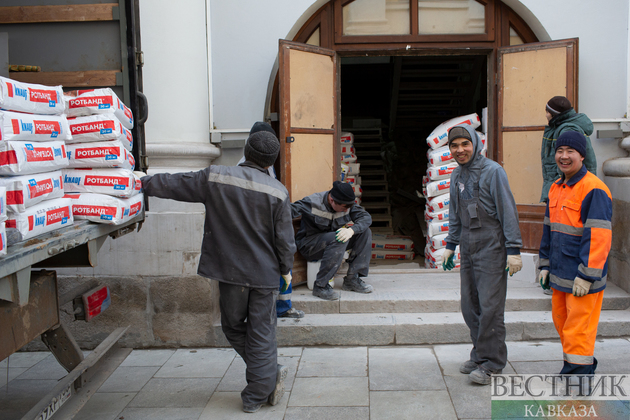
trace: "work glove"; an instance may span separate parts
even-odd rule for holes
[[[283,293],[287,291],[292,280],[292,275],[293,274],[289,273],[281,276],[284,282],[284,283],[280,291],[282,293]]]
[[[539,282],[541,286],[544,290],[548,290],[550,289],[549,282],[549,270],[545,269],[544,269],[540,271],[539,278]]]
[[[448,270],[452,270],[455,266],[454,262],[453,261],[454,255],[454,251],[447,249],[446,249],[443,255],[443,262],[442,267],[444,271]]]
[[[344,243],[348,241],[354,234],[355,233],[353,229],[349,228],[341,228],[336,231],[336,240],[339,242]]]
[[[140,171],[133,171],[133,174],[140,178],[147,176],[148,175],[144,172]]]
[[[586,280],[577,277],[574,279],[574,283],[572,293],[574,296],[579,297],[585,296],[589,292],[590,288],[592,285],[592,283]]]
[[[523,266],[521,255],[520,254],[518,255],[508,255],[507,258],[507,262],[506,271],[509,271],[510,278],[512,276],[521,270]]]

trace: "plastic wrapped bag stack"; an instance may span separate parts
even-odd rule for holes
[[[361,188],[361,178],[359,175],[360,165],[357,161],[357,158],[354,147],[354,135],[349,132],[341,132],[341,167],[342,181],[351,184],[355,193],[355,203],[359,205],[361,204],[362,189]]]

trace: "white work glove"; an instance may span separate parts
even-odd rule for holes
[[[281,292],[283,293],[287,291],[292,280],[292,274],[290,273],[286,274],[281,276],[284,281],[284,283],[280,291]]]
[[[539,282],[543,290],[548,290],[550,289],[549,282],[549,271],[550,270],[544,269],[540,271],[539,278]]]
[[[353,229],[349,228],[341,228],[336,231],[336,240],[339,242],[344,243],[348,241],[354,234],[355,233]]]
[[[577,297],[581,297],[586,295],[589,291],[591,286],[592,286],[592,283],[586,280],[576,277],[574,280],[574,286],[573,284],[572,294]]]
[[[509,271],[509,275],[512,276],[521,270],[523,266],[521,255],[520,254],[518,255],[508,255],[507,258],[507,264],[506,271]]]
[[[446,249],[443,255],[443,262],[442,267],[444,271],[449,270],[449,271],[453,269],[455,265],[453,261],[454,251],[452,250]]]
[[[144,172],[140,171],[133,171],[133,174],[140,178],[147,176],[148,175]]]

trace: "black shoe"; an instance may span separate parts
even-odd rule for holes
[[[249,406],[244,405],[243,407],[243,411],[247,413],[253,413],[257,412],[261,408],[262,404],[258,404]]]
[[[471,381],[480,385],[491,385],[491,378],[492,374],[502,374],[502,369],[496,372],[492,372],[487,370],[480,366],[469,374],[469,378]]]
[[[313,286],[313,295],[322,299],[327,300],[331,300],[331,301],[339,299],[339,294],[333,291],[333,288],[327,283],[325,287],[320,287],[316,285]]]
[[[478,364],[471,360],[468,360],[460,365],[459,369],[460,373],[467,374],[469,374],[474,371],[478,369]]]
[[[344,281],[342,286],[342,290],[358,292],[359,293],[371,293],[373,290],[373,286],[366,283],[358,276],[350,277],[344,277]]]
[[[280,315],[279,316],[279,317],[284,318],[303,318],[305,314],[303,311],[295,309],[293,307],[288,310]]]

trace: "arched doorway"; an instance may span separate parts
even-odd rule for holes
[[[422,0],[332,0],[320,8],[298,31],[292,42],[302,44],[304,51],[316,52],[318,47],[332,58],[337,85],[335,89],[339,96],[330,108],[335,110],[335,127],[295,126],[286,121],[289,94],[279,95],[281,80],[277,81],[272,95],[271,112],[278,112],[280,137],[294,138],[289,134],[295,132],[304,136],[319,135],[318,141],[325,142],[324,135],[339,138],[341,131],[352,131],[357,135],[377,135],[380,139],[373,149],[366,151],[364,163],[371,164],[380,159],[388,175],[386,180],[371,177],[374,171],[365,164],[361,165],[365,207],[371,207],[377,228],[394,229],[412,235],[422,222],[424,205],[414,192],[422,190],[422,178],[426,169],[427,136],[437,125],[453,117],[475,113],[485,118],[489,157],[505,165],[518,204],[525,250],[535,251],[539,245],[544,207],[539,204],[535,193],[540,175],[539,146],[545,121],[542,109],[547,99],[558,94],[566,95],[577,105],[577,78],[568,67],[575,68],[577,41],[562,44],[558,54],[565,81],[544,87],[527,106],[533,110],[523,118],[506,118],[522,110],[513,107],[514,99],[501,94],[502,54],[511,47],[512,51],[527,52],[532,44],[536,50],[550,48],[556,44],[540,43],[532,30],[514,11],[499,0],[458,0],[446,2]],[[289,159],[292,146],[287,143],[278,172],[292,184]],[[319,159],[307,154],[300,164],[310,164]],[[390,208],[386,210],[377,202],[387,195]],[[280,75],[289,68],[281,53]],[[368,184],[377,203],[370,203],[366,193]],[[524,140],[533,145],[523,151]],[[383,210],[392,217],[379,217]],[[526,64],[530,57],[520,57]]]

